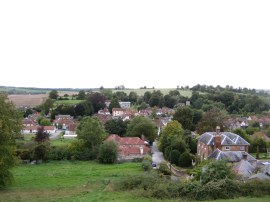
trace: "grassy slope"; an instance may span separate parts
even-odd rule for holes
[[[74,105],[79,103],[85,100],[56,100],[54,103],[54,105],[59,105],[63,104],[70,105]]]
[[[126,93],[128,96],[131,91],[132,91],[136,92],[139,96],[143,96],[146,91],[153,92],[154,90],[158,91],[156,90],[160,90],[163,94],[164,95],[168,94],[170,92],[168,91],[175,90],[175,88],[169,89],[164,89],[160,88],[162,89],[140,89],[124,90],[113,90],[113,94],[114,93],[118,91],[122,91]],[[187,97],[191,97],[192,93],[192,91],[188,90],[179,90],[180,94],[183,96]]]
[[[118,201],[141,202],[160,201],[156,199],[145,198],[138,195],[138,193],[130,192],[119,192],[113,191],[110,181],[116,180],[122,177],[142,172],[141,170],[140,163],[130,163],[111,165],[103,165],[93,162],[81,162],[57,161],[44,164],[36,165],[21,165],[13,170],[15,182],[8,190],[0,191],[0,201]],[[267,198],[258,198],[254,199],[248,198],[242,198],[231,200],[226,200],[227,202],[234,202],[241,201],[249,202],[258,201],[264,202],[269,201],[269,197]],[[173,201],[183,201],[180,199],[173,200],[161,200],[166,202]],[[225,201],[225,200],[217,200],[221,202]]]

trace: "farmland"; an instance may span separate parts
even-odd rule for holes
[[[12,102],[13,102],[16,107],[34,107],[41,104],[45,102],[48,97],[48,94],[40,94],[26,95],[20,94],[22,95],[8,95],[9,100]]]

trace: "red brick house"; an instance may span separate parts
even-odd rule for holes
[[[216,154],[218,155],[213,158],[217,159],[221,157],[223,155],[225,159],[226,155],[228,159],[232,155],[235,155],[240,156],[236,153],[239,153],[248,152],[248,148],[250,144],[248,142],[238,135],[230,132],[220,132],[220,128],[218,126],[216,132],[207,132],[203,134],[198,138],[197,149],[197,156],[198,156],[200,160],[206,159],[214,156],[211,154]]]
[[[118,159],[119,161],[126,160],[131,160],[139,158],[143,158],[144,156],[150,152],[150,149],[145,142],[145,141],[138,137],[121,137],[115,134],[111,134],[106,140],[107,141],[115,141],[118,145],[119,150]]]

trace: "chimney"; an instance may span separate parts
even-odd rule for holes
[[[245,152],[242,153],[242,158],[243,160],[247,160],[247,153]]]
[[[216,133],[214,137],[214,150],[219,149],[221,150],[221,139],[220,128],[218,125],[216,128]]]

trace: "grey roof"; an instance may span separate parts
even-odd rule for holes
[[[233,170],[238,174],[241,175],[246,178],[250,177],[253,173],[255,169],[247,160],[241,160],[241,161],[237,163],[233,166]]]
[[[246,145],[250,145],[249,143],[240,136],[236,134],[229,132],[221,132],[221,145],[241,145],[245,146]],[[198,141],[200,141],[207,145],[213,146],[214,144],[214,136],[218,133],[214,132],[207,132],[203,134],[198,138]]]
[[[249,176],[249,180],[257,180],[255,179],[260,180],[270,180],[270,176],[266,174],[262,173],[258,173],[254,175],[253,174],[250,178]]]
[[[216,149],[213,153],[208,156],[208,158],[216,159],[217,160],[224,159],[228,159],[228,161],[233,162],[238,162],[242,160],[243,158],[243,152],[241,151],[222,151],[218,149]],[[257,160],[252,156],[250,154],[246,153],[247,155],[247,161],[249,162],[253,162]]]
[[[263,169],[263,173],[268,174],[270,177],[270,164],[268,164],[264,166]]]

